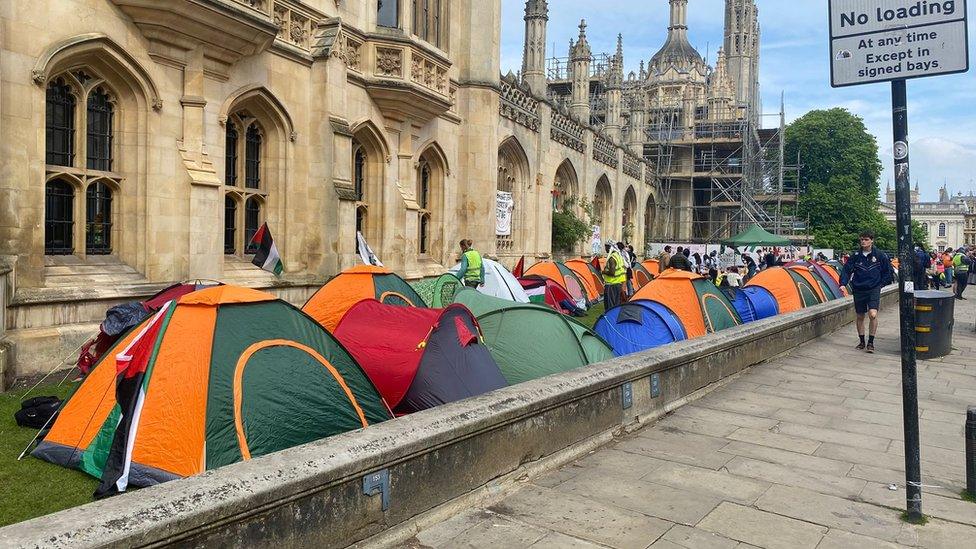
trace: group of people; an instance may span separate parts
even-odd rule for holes
[[[976,260],[976,247],[970,246],[964,246],[954,250],[948,247],[944,252],[926,251],[922,246],[917,246],[915,252],[913,270],[915,289],[922,290],[931,288],[938,289],[943,288],[952,290],[956,298],[962,300],[966,299],[963,295],[969,282],[970,267]]]
[[[621,242],[614,243],[608,240],[605,244],[606,260],[602,273],[604,281],[604,304],[606,311],[621,304],[624,294],[628,298],[634,295],[633,273],[639,261],[632,245]]]

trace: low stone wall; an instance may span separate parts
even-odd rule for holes
[[[829,303],[689,341],[520,385],[246,462],[0,529],[1,547],[56,547],[177,545],[192,547],[229,546],[275,546],[342,547],[403,524],[418,515],[543,458],[628,425],[662,415],[699,390],[847,324],[854,318],[851,299]],[[893,310],[898,296],[892,287],[883,294],[887,310]],[[364,495],[364,486],[376,484],[377,495]]]

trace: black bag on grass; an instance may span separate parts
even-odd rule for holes
[[[19,426],[40,429],[48,425],[57,414],[62,402],[59,398],[52,396],[40,396],[31,398],[22,402],[22,406],[20,410],[14,413],[15,420]]]

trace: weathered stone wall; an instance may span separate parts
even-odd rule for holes
[[[205,547],[218,545],[342,547],[400,525],[416,516],[541,459],[624,426],[655,418],[678,406],[688,395],[845,325],[854,318],[851,298],[821,305],[707,336],[508,388],[332,438],[227,467],[200,476],[161,485],[0,529],[0,546],[32,547],[42,540],[47,547],[134,547],[166,545]],[[389,474],[389,507],[383,510],[381,497],[364,495],[364,479],[383,471]],[[893,304],[898,295],[892,287],[883,294],[886,307]],[[652,382],[660,388],[659,394],[652,393]],[[627,407],[624,392],[633,396]]]

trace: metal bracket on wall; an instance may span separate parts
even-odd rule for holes
[[[363,493],[367,496],[374,496],[378,494],[381,496],[381,502],[382,510],[385,511],[389,508],[390,488],[390,478],[388,469],[384,469],[367,475],[363,479]]]
[[[631,382],[627,382],[622,385],[622,406],[624,410],[631,408],[633,404],[633,387]]]
[[[650,377],[650,386],[651,398],[658,398],[661,394],[660,374],[652,374]]]

